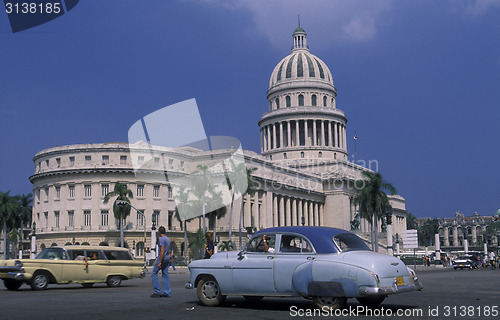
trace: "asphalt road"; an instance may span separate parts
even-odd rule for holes
[[[447,270],[437,269],[421,271],[418,274],[424,285],[424,291],[390,296],[376,309],[363,310],[355,299],[349,299],[344,315],[327,313],[315,308],[311,301],[300,298],[266,298],[257,303],[248,302],[241,297],[228,297],[223,306],[214,308],[201,306],[198,302],[195,290],[184,289],[184,285],[189,279],[187,270],[179,268],[170,275],[173,294],[171,298],[149,298],[152,292],[149,274],[143,279],[136,279],[123,282],[121,288],[109,288],[104,284],[97,284],[93,288],[85,289],[80,285],[50,285],[47,291],[33,291],[28,285],[23,285],[19,291],[8,291],[0,283],[0,311],[1,319],[93,319],[119,320],[134,319],[288,319],[294,318],[307,319],[348,318],[379,319],[391,317],[399,319],[499,319],[500,313],[500,270]]]

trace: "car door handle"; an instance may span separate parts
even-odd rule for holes
[[[274,256],[267,256],[267,259],[270,260],[274,259]]]
[[[316,257],[309,256],[308,255],[307,260],[314,260],[315,258]]]

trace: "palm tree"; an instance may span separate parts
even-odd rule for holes
[[[18,197],[19,205],[20,209],[19,213],[19,217],[21,222],[21,227],[22,229],[26,222],[29,227],[31,225],[32,215],[32,201],[33,201],[31,192],[28,194],[24,194]]]
[[[5,192],[0,192],[0,221],[3,221],[3,242],[4,246],[3,250],[4,254],[4,258],[7,258],[7,226],[11,227],[14,223],[12,222],[15,220],[16,214],[18,210],[18,203],[17,198],[9,195],[10,191]]]
[[[364,179],[356,182],[357,188],[361,183],[358,196],[354,199],[354,204],[360,206],[360,211],[361,217],[367,219],[370,223],[372,227],[372,250],[378,253],[378,220],[381,219],[386,212],[390,211],[390,204],[387,195],[384,190],[388,191],[392,194],[396,194],[397,190],[392,184],[385,182],[382,176],[379,172],[375,173],[374,172],[364,171],[363,174]]]
[[[224,205],[223,200],[223,195],[221,191],[217,192],[214,191],[210,192],[211,197],[207,199],[208,203],[209,203],[209,207],[214,208],[218,208],[206,214],[208,215],[209,221],[213,221],[213,240],[216,241],[216,231],[217,219],[219,219],[223,217],[227,214],[227,207]]]
[[[212,174],[207,166],[199,165],[197,166],[198,170],[192,176],[194,177],[193,182],[192,194],[201,202],[202,209],[203,233],[207,232],[206,231],[206,225],[205,221],[206,211],[206,207],[207,201],[210,196],[209,194],[214,188],[214,186],[212,178]]]
[[[128,205],[119,205],[115,202],[120,201],[125,201],[130,202],[129,198],[133,198],[133,194],[131,190],[128,189],[126,185],[117,182],[114,187],[114,190],[106,194],[103,202],[107,204],[111,197],[118,196],[115,200],[113,205],[113,209],[114,217],[119,220],[120,226],[120,241],[121,247],[124,247],[124,239],[123,222],[130,214],[132,208]]]
[[[406,222],[406,228],[409,230],[417,229],[417,226],[416,217],[410,212],[407,213]]]
[[[184,239],[184,261],[187,262],[187,221],[192,219],[183,219],[180,215],[180,211],[185,213],[191,211],[191,205],[189,199],[189,191],[187,191],[185,187],[182,187],[176,195],[176,199],[175,218],[179,221],[183,223]]]
[[[245,167],[245,175],[244,175],[247,181],[246,188],[243,189],[245,190],[239,190],[241,193],[241,200],[242,198],[240,210],[239,225],[239,249],[242,250],[242,226],[243,222],[242,220],[244,207],[243,206],[243,200],[245,195],[249,192],[255,189],[257,185],[257,182],[253,179],[252,174],[254,172],[258,169],[257,168],[253,168],[249,169]]]
[[[198,258],[200,259],[202,258],[201,253],[203,246],[204,248],[205,241],[204,234],[202,230],[203,229],[198,229],[198,231],[189,235],[189,248],[196,249],[198,250]]]

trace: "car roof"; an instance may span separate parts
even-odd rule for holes
[[[260,230],[255,234],[258,235],[269,233],[294,233],[302,235],[309,239],[314,247],[317,253],[337,253],[338,251],[333,241],[333,237],[339,234],[352,234],[351,232],[341,229],[337,228],[325,227],[303,226],[292,226],[288,227],[276,227]]]

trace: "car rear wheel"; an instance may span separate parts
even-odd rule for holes
[[[386,296],[377,296],[373,297],[360,297],[356,298],[360,304],[361,303],[364,306],[371,308],[375,308],[385,300]]]
[[[106,283],[108,286],[109,287],[118,287],[122,284],[121,283],[122,280],[120,276],[109,276],[106,282]]]
[[[204,277],[197,283],[197,294],[198,298],[203,305],[208,306],[217,306],[225,300],[226,296],[221,294],[222,293],[217,281],[212,277]]]
[[[82,283],[82,286],[85,288],[90,288],[95,284],[93,283]]]
[[[9,290],[14,291],[18,289],[19,289],[22,284],[22,282],[17,280],[11,279],[3,279],[5,287]]]
[[[49,275],[45,272],[36,272],[33,277],[31,282],[31,286],[33,290],[42,290],[46,289],[49,283]]]
[[[327,297],[319,296],[313,298],[314,304],[315,302],[316,307],[321,309],[325,307],[333,309],[342,309],[345,305],[347,301],[347,298],[343,297]]]

